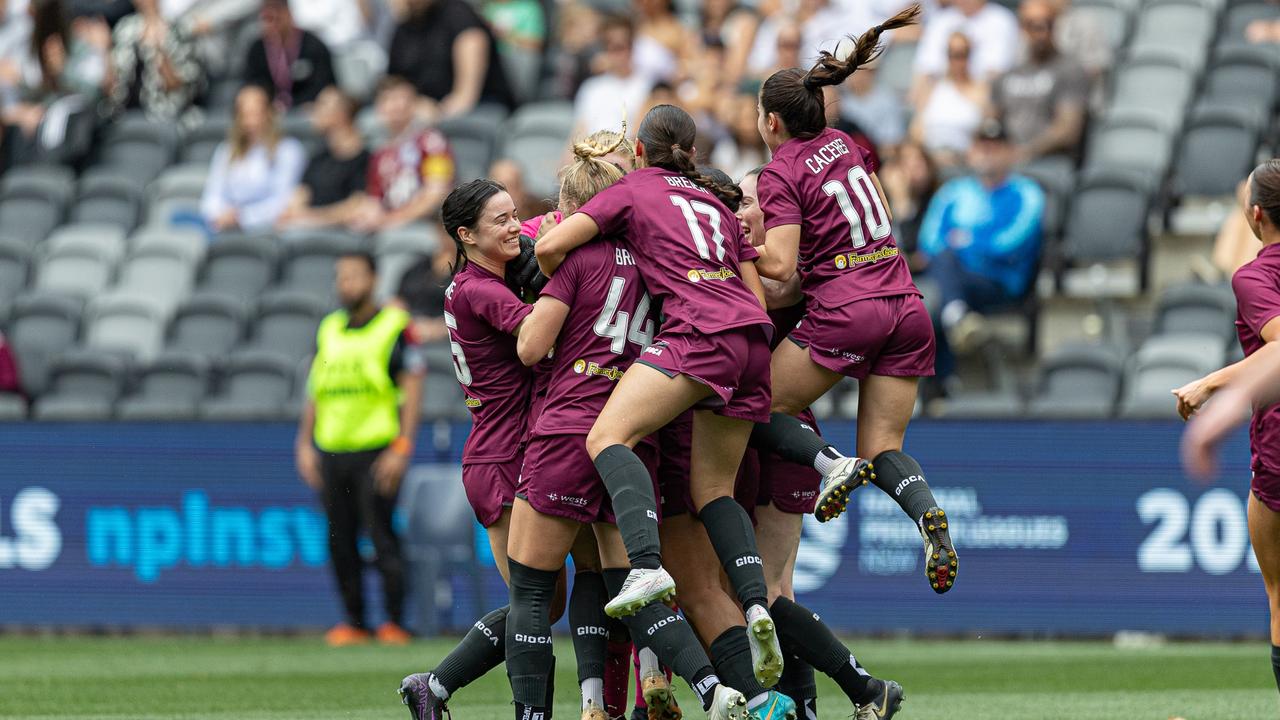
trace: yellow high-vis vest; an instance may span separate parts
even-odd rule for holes
[[[348,328],[349,316],[345,310],[336,311],[323,318],[317,334],[317,349],[308,380],[308,391],[315,404],[314,442],[321,450],[329,452],[355,452],[381,448],[390,444],[400,433],[399,409],[400,392],[389,372],[391,355],[398,339],[411,319],[408,313],[395,307],[382,308],[363,328]]]

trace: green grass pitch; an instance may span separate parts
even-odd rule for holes
[[[406,648],[364,647],[332,650],[316,639],[104,638],[0,637],[0,718],[91,718],[247,720],[409,718],[395,692],[402,674],[427,668],[452,646],[451,639],[422,641]],[[1278,717],[1280,703],[1268,668],[1268,645],[1259,642],[1235,644],[1183,643],[1143,649],[1121,649],[1101,642],[1055,642],[856,640],[850,644],[873,673],[902,681],[908,698],[900,719],[980,718],[984,720],[1119,719],[1253,720]],[[505,674],[499,669],[459,693],[450,707],[456,720],[507,720],[513,717]],[[556,716],[564,720],[579,717],[571,647],[559,641]],[[819,710],[824,720],[849,717],[851,708],[832,683],[821,677]],[[677,693],[691,719],[703,717],[687,685],[680,684]]]

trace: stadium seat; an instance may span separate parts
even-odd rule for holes
[[[91,304],[86,318],[85,347],[101,352],[119,355],[141,361],[149,361],[159,350],[162,343],[164,324],[164,308],[156,301],[144,295],[112,293],[96,297]]]
[[[1190,58],[1198,57],[1201,63],[1206,52],[1216,24],[1216,11],[1210,3],[1197,0],[1149,0],[1141,8],[1133,38],[1130,42],[1130,52],[1135,53],[1151,50],[1176,52]]]
[[[210,371],[208,361],[200,355],[188,353],[165,352],[137,372],[134,379],[134,391],[116,405],[116,416],[122,420],[186,420],[195,418],[199,401],[207,393]]]
[[[0,307],[7,306],[12,299],[26,287],[30,275],[31,261],[31,253],[27,245],[16,240],[0,237]]]
[[[1217,335],[1225,343],[1235,337],[1234,321],[1236,313],[1235,298],[1229,286],[1189,283],[1168,287],[1158,299],[1153,331],[1154,335],[1167,334],[1199,333]]]
[[[385,300],[394,294],[405,271],[422,257],[434,255],[440,241],[437,229],[427,225],[413,225],[382,232],[375,239],[379,275],[377,293],[378,297]]]
[[[470,414],[464,403],[464,396],[451,368],[447,373],[429,372],[424,382],[421,408],[423,418],[429,420],[458,420],[467,418]]]
[[[285,259],[282,265],[280,289],[304,293],[331,304],[334,298],[335,262],[345,252],[362,249],[361,243],[353,237],[336,234],[314,234],[291,241],[287,246]]]
[[[219,144],[228,139],[232,120],[228,117],[206,117],[202,123],[189,131],[183,139],[181,146],[180,159],[184,165],[201,165],[207,170]]]
[[[99,170],[86,175],[80,180],[75,201],[70,210],[70,221],[76,223],[95,223],[119,227],[125,232],[131,232],[140,222],[143,197],[143,190],[132,177],[119,174],[112,170]]]
[[[1063,244],[1064,260],[1076,266],[1127,258],[1145,258],[1150,187],[1144,179],[1117,169],[1105,169],[1084,174],[1073,199],[1068,215]]]
[[[1116,69],[1110,109],[1114,111],[1128,111],[1151,112],[1168,119],[1175,129],[1180,126],[1191,96],[1194,85],[1194,72],[1189,66],[1193,59],[1171,52],[1148,51],[1133,56],[1123,63]]]
[[[221,294],[243,302],[255,299],[275,278],[279,252],[273,241],[263,237],[226,236],[220,238],[210,246],[206,259],[199,273],[197,288],[200,292]]]
[[[309,294],[285,291],[272,291],[263,296],[259,302],[247,346],[256,350],[272,352],[284,357],[298,359],[315,350],[317,329],[322,318],[329,308],[326,304]]]
[[[69,201],[74,185],[71,175],[34,173],[24,172],[22,168],[10,171],[0,184],[0,229],[5,236],[21,241],[29,246],[35,246],[63,221],[66,206]]]
[[[1106,34],[1108,44],[1114,50],[1123,46],[1128,38],[1131,24],[1133,8],[1131,4],[1122,0],[1075,0],[1066,11],[1066,15],[1079,15],[1088,18]]]
[[[1255,46],[1219,48],[1207,74],[1201,100],[1216,107],[1233,107],[1248,110],[1261,110],[1265,113],[1275,106],[1280,85],[1280,55]]]
[[[103,420],[111,417],[113,404],[121,394],[126,377],[125,363],[121,358],[92,351],[70,351],[56,358],[50,369],[49,391],[37,397],[33,409],[33,418],[39,420],[78,421],[83,420]]]
[[[1174,180],[1174,192],[1180,196],[1227,197],[1234,193],[1237,183],[1253,169],[1260,140],[1260,130],[1255,112],[1233,108],[1208,106],[1198,108],[1193,114],[1182,138]]]
[[[148,183],[157,177],[161,171],[173,161],[178,145],[178,130],[176,124],[152,120],[140,115],[129,115],[110,125],[102,139],[96,144],[99,150],[96,165],[113,169],[132,178],[140,184]]]
[[[359,103],[364,103],[372,98],[378,81],[385,72],[387,64],[387,55],[385,50],[373,41],[355,41],[335,50],[333,54],[334,72],[340,88]]]
[[[506,132],[507,139],[501,154],[514,160],[521,167],[529,192],[536,197],[554,198],[558,195],[557,171],[565,157],[567,143],[573,128],[573,112],[571,103],[553,102],[543,102],[524,106],[509,120]]]
[[[20,395],[9,393],[0,393],[0,422],[16,422],[26,420],[28,415],[28,404],[26,399]]]
[[[195,264],[182,248],[154,246],[133,251],[121,267],[114,291],[137,295],[146,295],[150,300],[167,313],[173,309],[181,299],[189,295],[194,280]]]
[[[278,419],[286,415],[286,405],[293,394],[294,376],[294,362],[275,354],[249,350],[235,353],[229,357],[223,369],[217,392],[201,400],[199,416],[208,420],[255,420]]]
[[[61,293],[84,300],[100,293],[108,286],[113,272],[112,261],[105,251],[89,247],[69,247],[61,250],[51,250],[39,262],[33,287],[40,291]]]
[[[1150,339],[1131,359],[1126,371],[1124,396],[1120,407],[1119,416],[1127,418],[1164,418],[1171,419],[1176,417],[1176,403],[1171,391],[1215,369],[1204,355],[1210,346],[1205,343],[1217,340],[1211,336],[1197,338],[1193,336],[1163,336]],[[1216,361],[1220,366],[1222,353],[1220,342]]]
[[[1153,188],[1158,186],[1167,172],[1171,158],[1173,142],[1172,128],[1162,117],[1149,112],[1131,111],[1119,111],[1108,115],[1099,122],[1090,134],[1085,165],[1086,171],[1101,168],[1114,168],[1127,169],[1147,175]]]
[[[1119,393],[1123,371],[1123,361],[1113,347],[1100,345],[1069,345],[1058,349],[1042,360],[1038,369],[1034,393],[1027,406],[1027,415],[1040,418],[1105,418],[1112,414]]]
[[[78,299],[58,294],[28,293],[15,298],[10,312],[6,336],[14,351],[19,369],[21,385],[28,394],[35,396],[43,391],[48,382],[48,369],[53,359],[72,347],[78,339],[82,304]]]
[[[57,228],[46,240],[42,248],[47,252],[52,253],[67,250],[85,250],[97,253],[113,266],[124,257],[127,246],[125,231],[114,225],[95,223],[67,224]]]
[[[1015,394],[999,392],[961,393],[941,400],[931,406],[932,415],[939,418],[952,419],[1000,419],[1020,417],[1024,411],[1024,401]]]
[[[489,168],[494,159],[499,136],[502,131],[501,120],[490,114],[476,113],[442,120],[436,127],[447,136],[456,165],[456,182],[461,183],[487,176]]]
[[[134,254],[146,251],[167,251],[181,256],[193,267],[198,266],[205,256],[209,246],[204,234],[199,230],[192,228],[170,227],[150,227],[141,229],[128,239],[128,244]]]
[[[1042,223],[1047,239],[1051,241],[1061,235],[1066,216],[1066,205],[1076,185],[1076,172],[1073,160],[1060,154],[1039,158],[1019,168],[1019,172],[1035,180],[1041,187],[1045,194],[1045,207]]]
[[[511,47],[499,55],[509,83],[518,101],[527,102],[536,100],[539,88],[539,81],[542,75],[542,50],[531,50],[518,47]]]
[[[166,337],[166,349],[196,353],[206,357],[216,359],[223,357],[239,344],[245,333],[245,306],[241,301],[221,295],[194,295],[179,305],[170,322]]]

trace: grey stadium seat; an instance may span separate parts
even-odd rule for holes
[[[1112,415],[1120,389],[1123,367],[1123,362],[1114,348],[1098,345],[1070,345],[1058,349],[1043,359],[1038,370],[1034,393],[1027,407],[1027,412],[1030,416],[1042,418],[1103,418]]]
[[[1267,111],[1275,105],[1280,87],[1280,55],[1255,46],[1220,48],[1206,76],[1202,98],[1204,102],[1215,106]]]
[[[75,223],[61,226],[52,232],[44,243],[44,249],[48,252],[53,252],[71,249],[82,249],[101,254],[113,266],[122,259],[127,248],[126,235],[124,230],[114,225],[97,223]]]
[[[1098,168],[1114,168],[1127,169],[1148,175],[1154,187],[1162,180],[1168,169],[1171,158],[1173,142],[1172,128],[1162,117],[1148,112],[1130,111],[1113,113],[1104,118],[1090,133],[1085,165],[1086,170]]]
[[[996,392],[985,392],[983,393],[964,393],[949,397],[938,403],[934,416],[949,419],[1001,419],[1022,417],[1025,403],[1020,397],[1012,393]]]
[[[101,293],[108,285],[112,276],[112,263],[105,252],[84,247],[72,247],[62,250],[51,251],[41,259],[37,271],[34,286],[36,290],[66,294],[83,300]]]
[[[255,351],[242,351],[229,357],[224,367],[218,391],[202,400],[199,410],[200,417],[210,420],[246,420],[279,419],[287,414],[286,404],[292,400],[294,381],[294,362],[274,354]]]
[[[201,164],[207,168],[211,161],[219,144],[228,139],[231,125],[230,117],[206,117],[201,124],[190,130],[183,139],[181,144],[180,157],[181,161],[186,164]]]
[[[1243,39],[1246,28],[1253,22],[1257,20],[1275,19],[1277,11],[1274,4],[1266,2],[1251,2],[1247,3],[1235,4],[1227,10],[1221,34],[1222,38],[1228,40]]]
[[[1142,256],[1145,252],[1147,232],[1146,224],[1149,205],[1149,187],[1143,179],[1115,169],[1085,173],[1077,189],[1070,208],[1064,236],[1063,251],[1065,257],[1071,264],[1080,265]]]
[[[456,165],[456,183],[462,183],[485,176],[495,157],[499,137],[502,131],[501,121],[490,114],[480,113],[445,119],[436,126],[448,139]]]
[[[146,223],[149,225],[168,226],[178,213],[199,214],[201,197],[208,175],[209,161],[175,166],[166,169],[148,188],[148,199],[146,211]]]
[[[79,184],[76,198],[70,212],[70,221],[80,223],[99,223],[117,226],[126,232],[131,232],[138,224],[141,218],[143,191],[133,178],[110,171],[96,171],[83,177]]]
[[[507,141],[502,152],[520,165],[528,189],[535,197],[554,199],[558,194],[557,171],[565,157],[565,151],[573,126],[573,115],[571,103],[547,102],[526,105],[509,120],[507,131]]]
[[[73,346],[78,338],[82,303],[71,297],[54,294],[28,293],[15,298],[11,309],[6,336],[15,353],[20,374],[21,385],[30,395],[36,395],[43,391],[48,381],[48,369],[54,358]]]
[[[372,98],[377,82],[386,71],[387,59],[386,52],[376,43],[369,41],[355,41],[335,50],[333,54],[334,72],[340,88],[359,103],[363,103]]]
[[[244,302],[253,300],[274,281],[279,252],[271,241],[262,238],[238,236],[230,236],[220,239],[210,246],[207,256],[199,274],[198,291],[221,294]]]
[[[178,144],[178,129],[174,123],[149,120],[145,116],[131,114],[110,125],[105,135],[98,143],[99,152],[96,165],[112,169],[128,176],[141,183],[147,183],[156,178],[163,169],[173,162]]]
[[[0,238],[0,307],[4,307],[26,287],[30,275],[31,261],[31,252],[26,244],[18,241],[6,238]]]
[[[1260,139],[1260,130],[1255,113],[1245,110],[1222,107],[1201,107],[1194,112],[1183,136],[1179,151],[1174,183],[1175,193],[1186,196],[1222,197],[1231,195],[1240,179],[1246,176],[1253,168]]]
[[[65,176],[34,174],[24,174],[14,169],[0,184],[0,230],[6,235],[32,246],[43,240],[51,231],[63,221],[73,185],[72,178]]]
[[[1190,56],[1198,56],[1202,60],[1216,25],[1216,13],[1211,5],[1197,0],[1150,0],[1141,9],[1130,45],[1132,53],[1151,49],[1174,51]]]
[[[196,415],[199,401],[207,394],[210,370],[208,361],[197,354],[166,352],[138,371],[135,377],[134,392],[117,404],[116,415],[120,420],[178,420],[193,419]]]
[[[1124,394],[1119,415],[1129,418],[1176,418],[1176,403],[1170,391],[1204,375],[1211,368],[1203,360],[1204,346],[1192,338],[1184,345],[1179,342],[1169,342],[1169,338],[1160,338],[1153,342],[1149,340],[1131,359],[1126,373]]]
[[[264,295],[259,303],[247,346],[257,350],[273,352],[281,356],[296,359],[314,351],[316,334],[320,322],[327,310],[326,305],[310,295],[303,293],[276,291]]]
[[[180,300],[189,295],[194,279],[195,266],[193,260],[181,249],[161,246],[135,249],[121,267],[115,289],[119,292],[146,296],[160,307],[167,311],[175,307]]]
[[[437,230],[429,225],[412,225],[401,228],[382,232],[375,239],[378,268],[378,281],[377,296],[383,299],[391,297],[397,289],[405,271],[422,257],[434,255],[440,241]]]
[[[39,420],[97,420],[111,418],[113,403],[121,394],[126,377],[125,363],[120,358],[90,351],[71,351],[57,358],[51,366],[49,390],[36,400],[33,410],[33,418]]]
[[[93,302],[87,315],[84,346],[103,353],[115,354],[147,362],[159,351],[163,337],[164,321],[162,308],[145,297],[122,294],[108,294],[97,297]]]
[[[197,295],[188,299],[177,308],[170,322],[166,337],[166,349],[195,353],[211,358],[221,358],[233,350],[244,337],[245,319],[245,305],[238,300],[220,295]]]
[[[1236,313],[1235,298],[1229,286],[1188,283],[1167,288],[1161,295],[1157,303],[1153,334],[1203,333],[1217,335],[1225,343],[1235,337],[1234,321]]]
[[[451,369],[445,373],[430,372],[424,381],[421,407],[423,418],[430,420],[464,419],[470,415],[464,403],[464,395]]]
[[[335,292],[335,264],[338,257],[347,252],[360,249],[361,245],[356,239],[337,235],[315,235],[308,237],[303,237],[289,243],[285,260],[282,264],[279,288],[308,294],[326,302],[332,302]]]
[[[128,244],[133,252],[151,251],[158,249],[180,254],[194,267],[202,261],[209,247],[205,235],[199,230],[192,228],[168,227],[151,227],[142,229],[129,238]]]
[[[1186,57],[1169,52],[1145,52],[1129,58],[1116,70],[1110,108],[1114,110],[1154,112],[1179,126],[1189,103],[1194,85],[1194,73],[1188,65],[1190,61]]]
[[[1117,0],[1075,0],[1066,11],[1066,14],[1083,16],[1088,18],[1105,33],[1109,45],[1114,50],[1124,45],[1129,35],[1132,17],[1132,8],[1130,3]]]
[[[11,393],[0,393],[0,422],[16,422],[26,420],[29,411],[28,404],[25,398],[19,395]]]

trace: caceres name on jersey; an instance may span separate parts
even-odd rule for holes
[[[811,173],[818,173],[837,159],[850,153],[850,149],[843,138],[836,138],[820,148],[805,160],[805,164]]]

